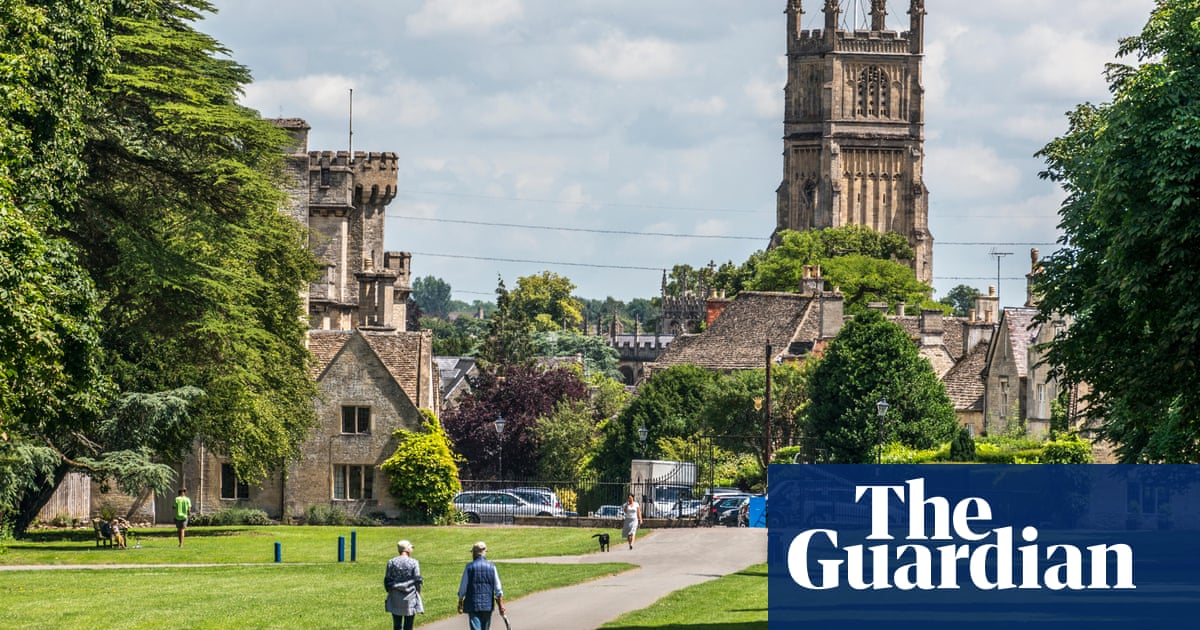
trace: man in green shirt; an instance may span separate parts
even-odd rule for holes
[[[175,521],[177,527],[179,547],[183,545],[187,523],[191,510],[191,501],[186,495],[186,489],[181,487],[174,501]]]

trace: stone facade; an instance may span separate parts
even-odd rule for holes
[[[394,153],[307,152],[307,123],[296,118],[273,121],[293,134],[293,152],[288,158],[288,188],[294,203],[285,211],[307,228],[310,247],[324,271],[305,293],[305,307],[310,321],[309,348],[316,360],[314,375],[321,396],[314,402],[318,422],[301,447],[301,457],[256,486],[239,481],[227,460],[200,443],[181,468],[181,483],[188,488],[195,510],[205,513],[232,506],[260,508],[272,517],[288,522],[303,518],[309,506],[333,506],[352,514],[398,515],[396,503],[388,493],[386,476],[377,468],[396,450],[395,429],[419,430],[423,423],[422,411],[441,412],[440,375],[433,359],[431,332],[406,332],[406,303],[411,291],[411,254],[383,249],[385,210],[397,189],[397,159]],[[171,521],[170,500],[158,502],[157,520]]]
[[[777,227],[773,245],[780,230],[807,230],[865,224],[879,232],[894,231],[906,236],[917,253],[912,264],[918,280],[932,283],[933,238],[928,228],[928,192],[923,181],[923,95],[922,76],[924,0],[912,0],[909,7],[910,29],[899,33],[885,29],[886,0],[871,0],[871,29],[845,31],[838,27],[841,10],[837,1],[826,0],[824,30],[801,30],[802,0],[788,0],[787,17],[788,78],[785,88],[784,177],[777,191]]]

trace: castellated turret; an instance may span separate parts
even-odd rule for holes
[[[887,1],[871,0],[870,28],[845,28],[839,0],[824,0],[824,29],[802,30],[803,0],[786,0],[788,74],[785,89],[784,178],[777,192],[777,228],[771,244],[775,245],[779,230],[808,230],[861,224],[881,232],[894,231],[904,235],[917,252],[912,265],[919,280],[931,283],[933,240],[928,228],[928,192],[923,181],[923,109],[922,62],[924,31],[924,0],[909,0],[909,30],[901,32],[886,30]]]
[[[294,140],[287,167],[291,177],[289,188],[293,203],[289,213],[307,229],[310,248],[321,266],[321,275],[309,288],[306,299],[311,328],[325,330],[347,330],[359,328],[378,330],[403,330],[405,325],[405,305],[411,292],[411,253],[384,251],[385,210],[396,194],[398,157],[392,152],[356,152],[352,155],[345,151],[307,151],[308,124],[300,119],[279,119],[272,122],[290,132]]]

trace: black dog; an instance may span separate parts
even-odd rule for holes
[[[608,533],[599,533],[592,536],[594,538],[598,538],[599,540],[600,550],[603,552],[609,552],[610,536]]]

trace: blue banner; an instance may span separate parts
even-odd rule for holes
[[[767,517],[769,532],[769,626],[772,630],[796,628],[976,629],[1009,627],[1065,629],[1195,627],[1200,623],[1200,466],[1034,465],[771,465]]]

